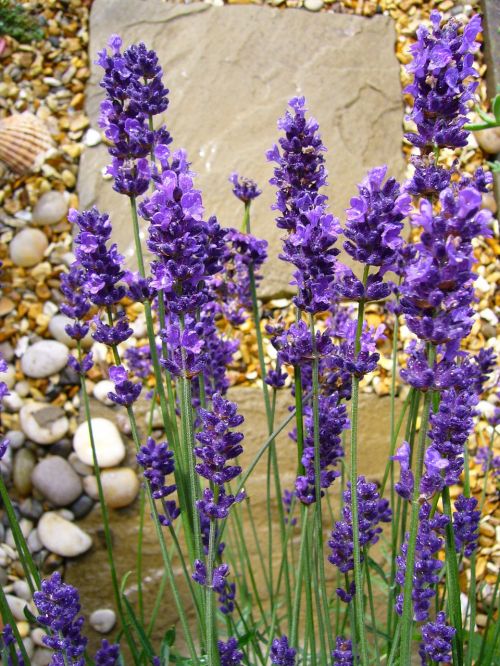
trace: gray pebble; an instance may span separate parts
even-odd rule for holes
[[[25,441],[25,436],[23,432],[18,430],[11,430],[6,433],[6,438],[9,440],[11,449],[18,449],[22,447]]]
[[[38,463],[34,469],[32,475],[32,481],[35,488],[50,502],[56,506],[66,506],[74,501],[82,493],[82,484],[80,479],[67,460],[59,456],[49,456]]]
[[[68,507],[75,517],[77,519],[83,518],[85,516],[91,511],[95,503],[93,499],[87,495],[83,493],[75,502]]]
[[[91,614],[89,620],[90,625],[97,631],[104,634],[108,633],[112,630],[115,625],[116,621],[116,615],[114,611],[110,609],[98,609]]]

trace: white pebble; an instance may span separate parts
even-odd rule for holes
[[[45,378],[57,373],[66,366],[68,358],[68,347],[60,342],[49,340],[42,340],[30,346],[21,359],[21,367],[24,374],[31,378]]]
[[[5,372],[0,372],[0,380],[6,384],[9,389],[13,388],[15,384],[15,367],[9,363]]]
[[[92,540],[90,536],[74,524],[63,518],[55,512],[47,512],[41,518],[38,524],[37,529],[39,538],[43,546],[52,552],[63,557],[75,557],[89,550],[92,545]]]
[[[114,423],[104,418],[92,418],[91,423],[96,450],[97,461],[100,467],[113,467],[119,464],[125,456],[126,450],[119,432]],[[73,441],[73,447],[80,460],[88,465],[93,466],[93,459],[89,433],[88,422],[86,421],[79,425],[75,433]]]
[[[31,440],[38,444],[45,445],[53,444],[63,438],[66,434],[69,428],[69,421],[65,415],[56,413],[55,419],[45,421],[42,426],[34,416],[38,411],[55,409],[45,403],[38,403],[32,402],[24,405],[20,411],[20,426],[25,435]],[[50,415],[49,411],[43,413]]]
[[[108,633],[112,630],[115,625],[116,621],[116,616],[115,612],[111,609],[98,609],[91,614],[89,620],[90,624],[94,629],[100,633],[104,634]]]
[[[57,314],[50,319],[49,326],[49,331],[55,340],[71,348],[75,348],[77,345],[76,341],[67,334],[65,328],[69,324],[74,324],[73,320],[65,315],[61,314]],[[83,347],[87,348],[91,346],[93,341],[89,332],[81,341]]]
[[[100,380],[95,386],[93,390],[93,394],[95,398],[105,405],[110,406],[114,404],[108,397],[108,393],[111,391],[114,391],[114,383],[110,380]]]
[[[84,135],[83,140],[84,145],[88,147],[92,147],[98,145],[102,140],[100,132],[92,128],[89,128]]]
[[[50,191],[43,194],[34,206],[32,217],[33,224],[39,226],[56,224],[66,216],[68,209],[68,202],[66,196],[62,193],[58,191]]]
[[[45,252],[48,246],[48,240],[44,233],[39,229],[25,228],[18,233],[11,242],[9,248],[10,256],[14,264],[21,267],[31,267],[42,261]]]

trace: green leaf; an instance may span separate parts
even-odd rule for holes
[[[23,612],[28,622],[38,624],[37,618],[36,617],[26,605],[23,610]]]
[[[500,123],[500,94],[497,94],[492,100],[492,111],[498,123],[499,121]]]
[[[381,578],[387,586],[389,586],[389,582],[387,578],[385,573],[378,563],[370,557],[368,557],[368,566],[374,570]]]
[[[168,664],[170,661],[170,656],[171,648],[175,642],[176,634],[175,627],[171,627],[171,628],[167,630],[162,641],[160,649],[160,659],[162,664]]]
[[[138,620],[133,609],[133,608],[128,599],[123,593],[122,598],[125,608],[130,619],[133,627],[135,631],[144,650],[149,658],[152,659],[156,656],[154,652],[153,648],[148,638],[144,629]]]

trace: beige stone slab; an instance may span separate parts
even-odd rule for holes
[[[240,203],[232,196],[227,177],[235,170],[256,180],[264,191],[253,207],[253,231],[270,242],[270,257],[260,291],[265,297],[289,291],[289,267],[278,260],[281,232],[275,228],[274,213],[269,209],[276,193],[267,183],[273,170],[264,154],[280,136],[276,124],[291,97],[305,94],[311,114],[318,118],[325,145],[330,184],[327,189],[333,211],[341,217],[358,183],[370,167],[387,162],[390,174],[401,178],[404,166],[401,150],[402,103],[399,79],[399,65],[394,55],[395,31],[390,17],[378,16],[368,19],[355,16],[249,6],[211,7],[205,4],[179,5],[153,0],[95,0],[92,6],[90,29],[90,55],[93,62],[113,31],[122,35],[126,45],[141,39],[158,52],[171,100],[164,119],[177,147],[186,147],[202,190],[207,213],[216,214],[225,226],[239,226],[241,218]],[[126,199],[113,191],[110,182],[103,182],[100,171],[109,161],[104,145],[85,150],[79,172],[79,194],[82,208],[95,204],[111,212],[117,240],[122,251],[133,261],[133,241]],[[93,127],[97,127],[98,107],[103,94],[98,84],[102,71],[94,64],[87,92],[87,108]]]

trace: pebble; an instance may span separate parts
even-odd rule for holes
[[[12,346],[9,342],[4,342],[0,343],[0,354],[5,361],[9,362],[13,360],[15,355],[14,350]]]
[[[65,328],[68,324],[72,324],[73,320],[65,315],[61,314],[57,314],[51,318],[48,328],[51,334],[55,340],[71,348],[76,348],[76,341],[66,333]],[[88,348],[92,345],[93,341],[91,337],[90,331],[81,341],[84,348]]]
[[[17,382],[14,387],[15,391],[23,398],[26,398],[30,393],[30,386],[28,381],[24,380]]]
[[[2,403],[5,408],[9,412],[14,413],[19,412],[23,405],[23,399],[15,391],[11,391],[10,393],[3,398]]]
[[[53,553],[63,557],[75,557],[89,550],[92,544],[92,540],[90,536],[74,524],[54,512],[47,512],[41,518],[37,526],[38,536],[43,546]]]
[[[108,406],[115,404],[107,396],[110,391],[114,391],[114,383],[110,380],[104,380],[97,382],[93,390],[93,396],[102,403]]]
[[[32,216],[32,223],[39,226],[56,224],[66,216],[68,209],[68,202],[66,197],[62,192],[56,191],[50,191],[43,194],[34,206]]]
[[[31,660],[32,666],[50,666],[53,655],[53,651],[47,648],[40,647],[35,649],[33,656]]]
[[[98,632],[104,634],[108,633],[112,630],[116,623],[116,616],[115,612],[111,609],[98,609],[91,614],[89,618],[89,622],[92,627]]]
[[[58,341],[48,340],[42,340],[30,346],[21,359],[21,368],[25,375],[31,378],[45,378],[57,373],[66,366],[68,357],[68,350],[67,346]]]
[[[97,461],[100,467],[113,467],[117,465],[124,459],[126,451],[120,434],[114,423],[107,419],[103,418],[92,418],[91,423],[95,444]],[[75,433],[73,441],[73,447],[80,460],[86,464],[93,466],[93,461],[92,450],[90,442],[88,422],[86,421],[79,425]]]
[[[32,473],[36,463],[35,455],[29,449],[23,448],[15,454],[13,465],[13,482],[16,489],[21,496],[26,496],[30,494],[32,489]]]
[[[27,582],[23,580],[16,580],[13,585],[13,590],[16,596],[27,601],[31,600],[31,591],[29,586]]]
[[[490,128],[475,132],[474,135],[480,147],[489,155],[495,155],[500,152],[500,127],[498,128]]]
[[[87,476],[93,474],[93,467],[82,462],[73,450],[68,457],[68,461],[71,465],[75,472],[81,476]]]
[[[12,389],[15,384],[15,367],[9,363],[5,372],[0,372],[0,381],[4,382],[7,385],[8,389]]]
[[[101,143],[102,138],[100,132],[92,128],[89,128],[84,135],[83,140],[84,145],[88,147],[92,147],[97,145]]]
[[[86,494],[84,492],[76,501],[71,504],[69,508],[77,520],[85,516],[91,511],[94,506],[94,500]]]
[[[16,620],[21,621],[27,620],[24,614],[24,609],[28,604],[26,600],[17,597],[11,594],[6,594],[5,596],[9,607],[12,614]]]
[[[114,509],[126,507],[134,501],[139,491],[140,485],[137,475],[132,468],[123,467],[115,469],[105,470],[101,473],[101,482],[106,503],[109,507]],[[84,478],[84,486],[85,490],[89,496],[98,499],[97,481],[95,476],[89,476]]]
[[[19,504],[19,509],[22,515],[33,520],[38,520],[43,512],[43,507],[39,501],[31,497],[28,497]]]
[[[17,628],[22,639],[26,638],[29,635],[30,631],[30,626],[28,622],[26,621],[20,621],[16,623]]]
[[[321,10],[324,4],[323,0],[305,0],[304,5],[304,7],[310,11],[316,12]]]
[[[37,530],[33,530],[28,536],[27,541],[28,548],[31,553],[36,553],[43,549],[43,545],[40,541]]]
[[[31,635],[33,641],[36,646],[44,646],[43,638],[46,634],[44,630],[39,627],[37,627],[32,630]]]
[[[13,450],[19,449],[22,447],[26,439],[25,435],[22,431],[14,430],[9,430],[6,434],[6,438],[9,440],[10,446]]]
[[[79,476],[74,470],[67,460],[59,456],[50,456],[40,461],[33,470],[32,478],[32,482],[35,488],[52,504],[56,506],[67,506],[76,500],[82,492],[82,484]]]
[[[48,405],[45,403],[32,402],[24,405],[20,411],[20,425],[22,430],[27,437],[34,442],[41,445],[46,445],[53,444],[64,437],[68,431],[69,427],[69,422],[62,409]]]
[[[40,229],[25,228],[18,233],[11,242],[9,248],[10,258],[16,266],[25,267],[32,267],[41,262],[48,247],[48,241],[46,236]]]

